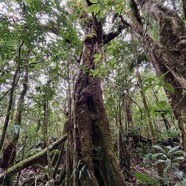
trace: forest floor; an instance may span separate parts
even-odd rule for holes
[[[45,173],[45,180],[46,180],[46,173],[44,170],[44,167],[43,169],[30,166],[26,168],[25,168],[21,171],[15,176],[12,177],[13,181],[14,180],[11,186],[45,186],[47,182],[48,181],[45,181],[43,176]],[[141,176],[143,180],[145,176],[145,182],[143,182],[136,179],[131,180],[130,182],[125,182],[130,186],[153,186],[152,182],[152,178],[155,179],[157,178],[157,172],[154,168],[146,166],[144,166],[141,160],[135,152],[133,152],[131,158],[132,156],[131,163],[131,169],[133,173],[135,173],[139,177]],[[3,169],[0,169],[0,174],[3,173]],[[6,184],[0,184],[0,186],[6,186]]]
[[[134,148],[130,149],[130,160],[131,170],[133,177],[134,178],[129,180],[131,181],[126,181],[127,186],[160,186],[163,184],[159,184],[158,181],[160,178],[158,175],[157,168],[154,166],[146,164],[144,161],[143,162],[145,155],[149,154],[151,149],[150,145],[145,146],[141,145],[143,146],[138,146]],[[13,185],[9,185],[12,186],[43,186],[47,185],[47,181],[43,181],[48,179],[47,178],[47,171],[48,167],[47,166],[43,167],[42,166],[36,167],[29,166],[21,171],[15,176],[14,175],[12,179],[14,180]],[[179,178],[172,172],[167,173],[168,178],[169,186],[173,186],[176,185],[176,181],[178,184]],[[4,186],[7,184],[0,184],[0,186]],[[0,169],[0,174],[4,172]]]
[[[158,186],[158,182],[155,180],[158,180],[158,174],[157,169],[151,166],[145,165],[143,162],[142,156],[138,154],[140,153],[135,151],[137,150],[135,149],[133,149],[133,153],[132,151],[130,158],[131,157],[130,161],[132,174],[134,176],[134,180],[136,181],[129,183],[131,182],[127,182],[127,185],[134,186]]]

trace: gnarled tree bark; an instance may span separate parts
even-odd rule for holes
[[[179,126],[181,133],[181,145],[184,152],[185,157],[186,155],[186,98],[185,94],[186,82],[186,28],[184,23],[178,15],[173,11],[162,5],[159,1],[153,0],[134,0],[146,14],[156,20],[159,26],[160,43],[155,42],[146,32],[143,28],[141,24],[138,20],[139,18],[139,13],[137,18],[135,13],[131,22],[131,26],[135,31],[142,43],[146,53],[156,70],[159,75],[167,73],[164,79],[164,81],[170,84],[174,87],[174,93],[166,91],[168,97]],[[133,12],[134,10],[136,6],[132,6]]]

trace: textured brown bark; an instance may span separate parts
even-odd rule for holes
[[[77,186],[81,185],[96,186],[121,186],[125,185],[123,176],[120,171],[119,164],[118,166],[113,153],[113,146],[109,124],[106,112],[103,104],[103,100],[101,86],[101,79],[97,76],[95,77],[91,75],[90,71],[96,69],[96,66],[94,62],[94,54],[102,54],[103,35],[102,30],[102,25],[94,18],[94,23],[87,28],[87,35],[84,41],[84,46],[82,54],[81,65],[81,69],[79,73],[75,84],[74,97],[73,120],[74,128],[73,139],[74,149],[73,168],[74,173],[73,176],[73,183],[68,184],[70,185]]]
[[[131,25],[140,39],[143,45],[145,51],[159,75],[167,73],[164,79],[165,81],[173,86],[175,91],[173,93],[166,91],[168,97],[174,113],[178,122],[179,127],[181,132],[181,145],[186,157],[186,97],[184,91],[185,91],[186,83],[186,29],[184,23],[175,12],[163,6],[160,2],[153,0],[145,0],[147,1],[139,0],[135,0],[137,4],[140,4],[144,12],[158,22],[159,28],[160,44],[157,43],[146,33],[141,25],[134,16]]]
[[[162,57],[164,60],[164,64],[174,76],[183,88],[186,86],[186,71],[185,67],[186,63],[186,28],[184,23],[177,14],[173,11],[162,5],[159,1],[151,0],[142,1],[138,0],[137,2],[140,3],[144,11],[158,22],[159,28],[160,43],[162,44],[161,53]]]

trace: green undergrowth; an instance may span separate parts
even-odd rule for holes
[[[158,183],[155,179],[151,177],[146,174],[141,173],[137,172],[135,172],[135,177],[139,183],[140,181],[140,183],[145,185],[148,186],[158,186]]]

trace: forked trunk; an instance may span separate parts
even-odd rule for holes
[[[109,124],[106,112],[103,104],[103,100],[101,86],[101,81],[99,77],[91,75],[91,70],[95,70],[96,66],[94,62],[94,54],[102,54],[102,25],[94,19],[94,24],[87,28],[88,32],[86,37],[84,41],[84,48],[82,53],[82,57],[80,67],[81,69],[79,73],[75,84],[73,116],[74,130],[73,136],[74,146],[73,152],[74,156],[73,161],[73,183],[69,185],[77,186],[81,185],[94,186],[121,186],[125,185],[123,176],[122,176],[120,168],[115,159],[113,152],[113,146]]]

